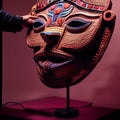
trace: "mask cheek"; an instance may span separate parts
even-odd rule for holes
[[[35,33],[33,29],[28,33],[30,34],[27,34],[26,41],[26,42],[28,46],[29,47],[33,49],[34,50],[34,54],[35,53],[40,50],[41,50],[41,47],[42,49],[45,45],[46,44],[43,40],[40,34],[41,33]]]
[[[77,34],[77,33],[72,34],[68,32],[66,32],[63,38],[60,43],[59,48],[70,50],[72,51],[76,50],[78,50],[76,51],[85,49],[90,45],[91,45],[92,42],[96,39],[95,36],[99,30],[100,29],[96,27],[92,28],[92,24],[91,27],[85,31],[81,33]],[[93,26],[95,25],[94,23]],[[97,24],[96,25],[97,27]]]
[[[94,18],[89,19],[91,18],[82,19],[82,16],[80,19],[76,18],[72,18],[72,20],[70,20],[67,22],[66,23],[66,32],[65,30],[64,35],[61,41],[60,40],[59,48],[61,48],[70,50],[74,51],[72,50],[82,50],[88,47],[96,38],[95,36],[97,35],[101,28],[101,24],[103,19],[101,14],[98,16],[93,19]]]

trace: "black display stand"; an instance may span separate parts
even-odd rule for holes
[[[66,108],[64,108],[56,109],[54,113],[55,117],[60,118],[72,118],[80,116],[79,115],[79,110],[74,108],[70,108],[70,87],[69,86],[65,89],[67,89],[66,94],[67,94],[66,99]]]
[[[0,107],[2,104],[2,32],[0,30],[0,50],[1,48],[0,53],[1,53],[0,56],[1,56],[0,61],[0,63],[1,67],[0,65],[1,70],[1,74],[0,83]],[[0,0],[0,9],[2,9],[2,0]]]

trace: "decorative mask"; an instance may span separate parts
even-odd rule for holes
[[[32,26],[29,27],[26,40],[29,47],[33,49],[34,53],[34,59],[37,67],[37,71],[40,79],[46,86],[53,88],[62,88],[74,85],[78,83],[84,79],[95,67],[101,58],[110,40],[114,28],[115,14],[110,10],[112,5],[110,0],[40,0],[32,7],[31,14],[33,15],[37,14],[40,18],[36,19]]]

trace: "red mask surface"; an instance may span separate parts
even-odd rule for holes
[[[78,83],[84,79],[94,68],[97,64],[101,58],[110,40],[113,31],[114,25],[115,17],[114,13],[110,10],[111,4],[111,0],[50,0],[39,0],[37,4],[35,4],[32,8],[31,14],[33,15],[37,14],[40,18],[36,19],[32,26],[29,27],[26,40],[29,47],[33,49],[34,53],[34,59],[36,64],[39,77],[42,82],[47,86],[53,88],[62,88],[74,85]]]

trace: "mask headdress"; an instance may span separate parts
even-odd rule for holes
[[[97,11],[102,11],[100,12],[107,10],[109,8],[110,4],[110,0],[63,0],[66,1],[71,2],[71,3],[76,5],[81,8],[83,8],[87,10],[88,8],[88,10]]]
[[[32,11],[37,12],[39,12],[43,10],[53,4],[57,2],[67,2],[73,4],[79,8],[82,8],[88,10],[94,11],[103,12],[109,8],[110,4],[110,0],[37,0],[37,4],[36,4],[32,7]]]
[[[37,0],[37,2],[32,8],[31,14],[33,14],[34,16],[34,14],[39,12],[47,8],[51,5],[61,0]]]

